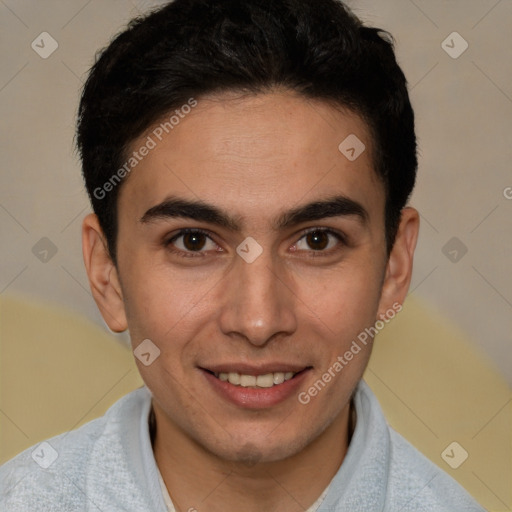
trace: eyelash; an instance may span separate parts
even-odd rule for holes
[[[211,236],[211,233],[205,230],[198,228],[184,228],[164,242],[164,246],[169,249],[169,251],[181,257],[189,258],[194,257],[204,257],[204,252],[198,251],[184,251],[180,249],[172,248],[172,244],[181,237],[187,234],[201,234],[205,236],[215,243]],[[297,243],[309,234],[319,232],[334,236],[342,245],[347,245],[346,237],[342,234],[327,228],[308,228],[307,230],[303,231],[296,243]],[[327,256],[342,249],[337,245],[337,247],[326,250],[313,250],[307,251],[313,253],[315,257],[322,256],[322,255]]]

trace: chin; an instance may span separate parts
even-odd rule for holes
[[[239,463],[251,467],[260,463],[270,463],[284,460],[295,455],[303,450],[312,440],[309,436],[305,435],[304,431],[293,436],[289,428],[286,431],[286,439],[271,437],[272,432],[260,436],[256,439],[254,435],[239,436],[232,436],[230,440],[205,448],[218,458],[235,463]]]

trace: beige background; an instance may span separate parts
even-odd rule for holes
[[[353,0],[348,2],[363,20],[388,30],[396,37],[398,58],[409,80],[413,105],[416,113],[420,152],[418,184],[411,203],[419,209],[423,219],[411,293],[431,306],[441,317],[455,324],[465,338],[512,386],[512,198],[512,171],[512,68],[510,55],[512,18],[512,0]],[[74,125],[80,87],[96,51],[105,45],[132,17],[158,2],[119,0],[46,0],[0,0],[0,90],[2,171],[0,175],[0,228],[2,233],[0,291],[4,297],[20,295],[67,307],[104,328],[89,291],[80,248],[80,219],[90,210],[73,147]],[[489,396],[489,409],[482,414],[493,422],[510,416],[512,400],[501,395]],[[30,46],[41,32],[49,32],[60,46],[48,59],[42,59]],[[469,47],[459,58],[453,60],[440,45],[455,30],[467,41]],[[31,250],[44,236],[51,240],[57,251],[46,263],[39,260]],[[468,252],[457,262],[449,261],[445,244],[454,237]],[[493,505],[497,511],[511,500],[503,493],[508,484],[502,481],[497,493],[501,498]],[[488,504],[496,498],[496,488],[486,489]],[[510,438],[505,451],[510,453]]]
[[[424,454],[461,484],[490,512],[512,511],[512,439],[511,390],[504,380],[468,342],[464,335],[417,297],[412,296],[407,300],[402,312],[379,334],[364,378],[376,395],[390,424]],[[0,464],[28,447],[30,453],[39,453],[39,442],[76,428],[101,415],[122,396],[142,384],[131,350],[89,321],[64,309],[2,295],[0,299],[0,307],[3,317],[0,327],[0,337],[6,340],[0,347]],[[201,502],[196,504],[199,511],[209,509]],[[209,496],[211,489],[205,488],[203,496]]]

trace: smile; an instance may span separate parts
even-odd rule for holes
[[[313,367],[293,364],[281,363],[277,362],[258,365],[258,366],[232,362],[213,365],[208,368],[199,367],[211,390],[219,397],[239,407],[254,409],[262,409],[275,406],[295,396],[303,386]]]
[[[293,378],[298,372],[280,372],[268,373],[261,375],[251,375],[232,372],[227,373],[221,372],[219,373],[214,373],[215,377],[222,381],[227,382],[235,386],[247,387],[268,388],[279,385]]]

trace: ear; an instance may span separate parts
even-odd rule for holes
[[[105,321],[111,330],[115,332],[121,332],[127,329],[127,325],[122,292],[118,275],[117,269],[110,256],[104,235],[99,223],[98,217],[94,214],[90,214],[85,217],[82,226],[82,246],[84,261],[93,297]]]
[[[419,214],[414,208],[406,207],[401,211],[401,218],[395,241],[387,263],[385,276],[378,311],[379,318],[396,303],[403,304],[408,291],[412,275],[413,259],[419,231]]]

